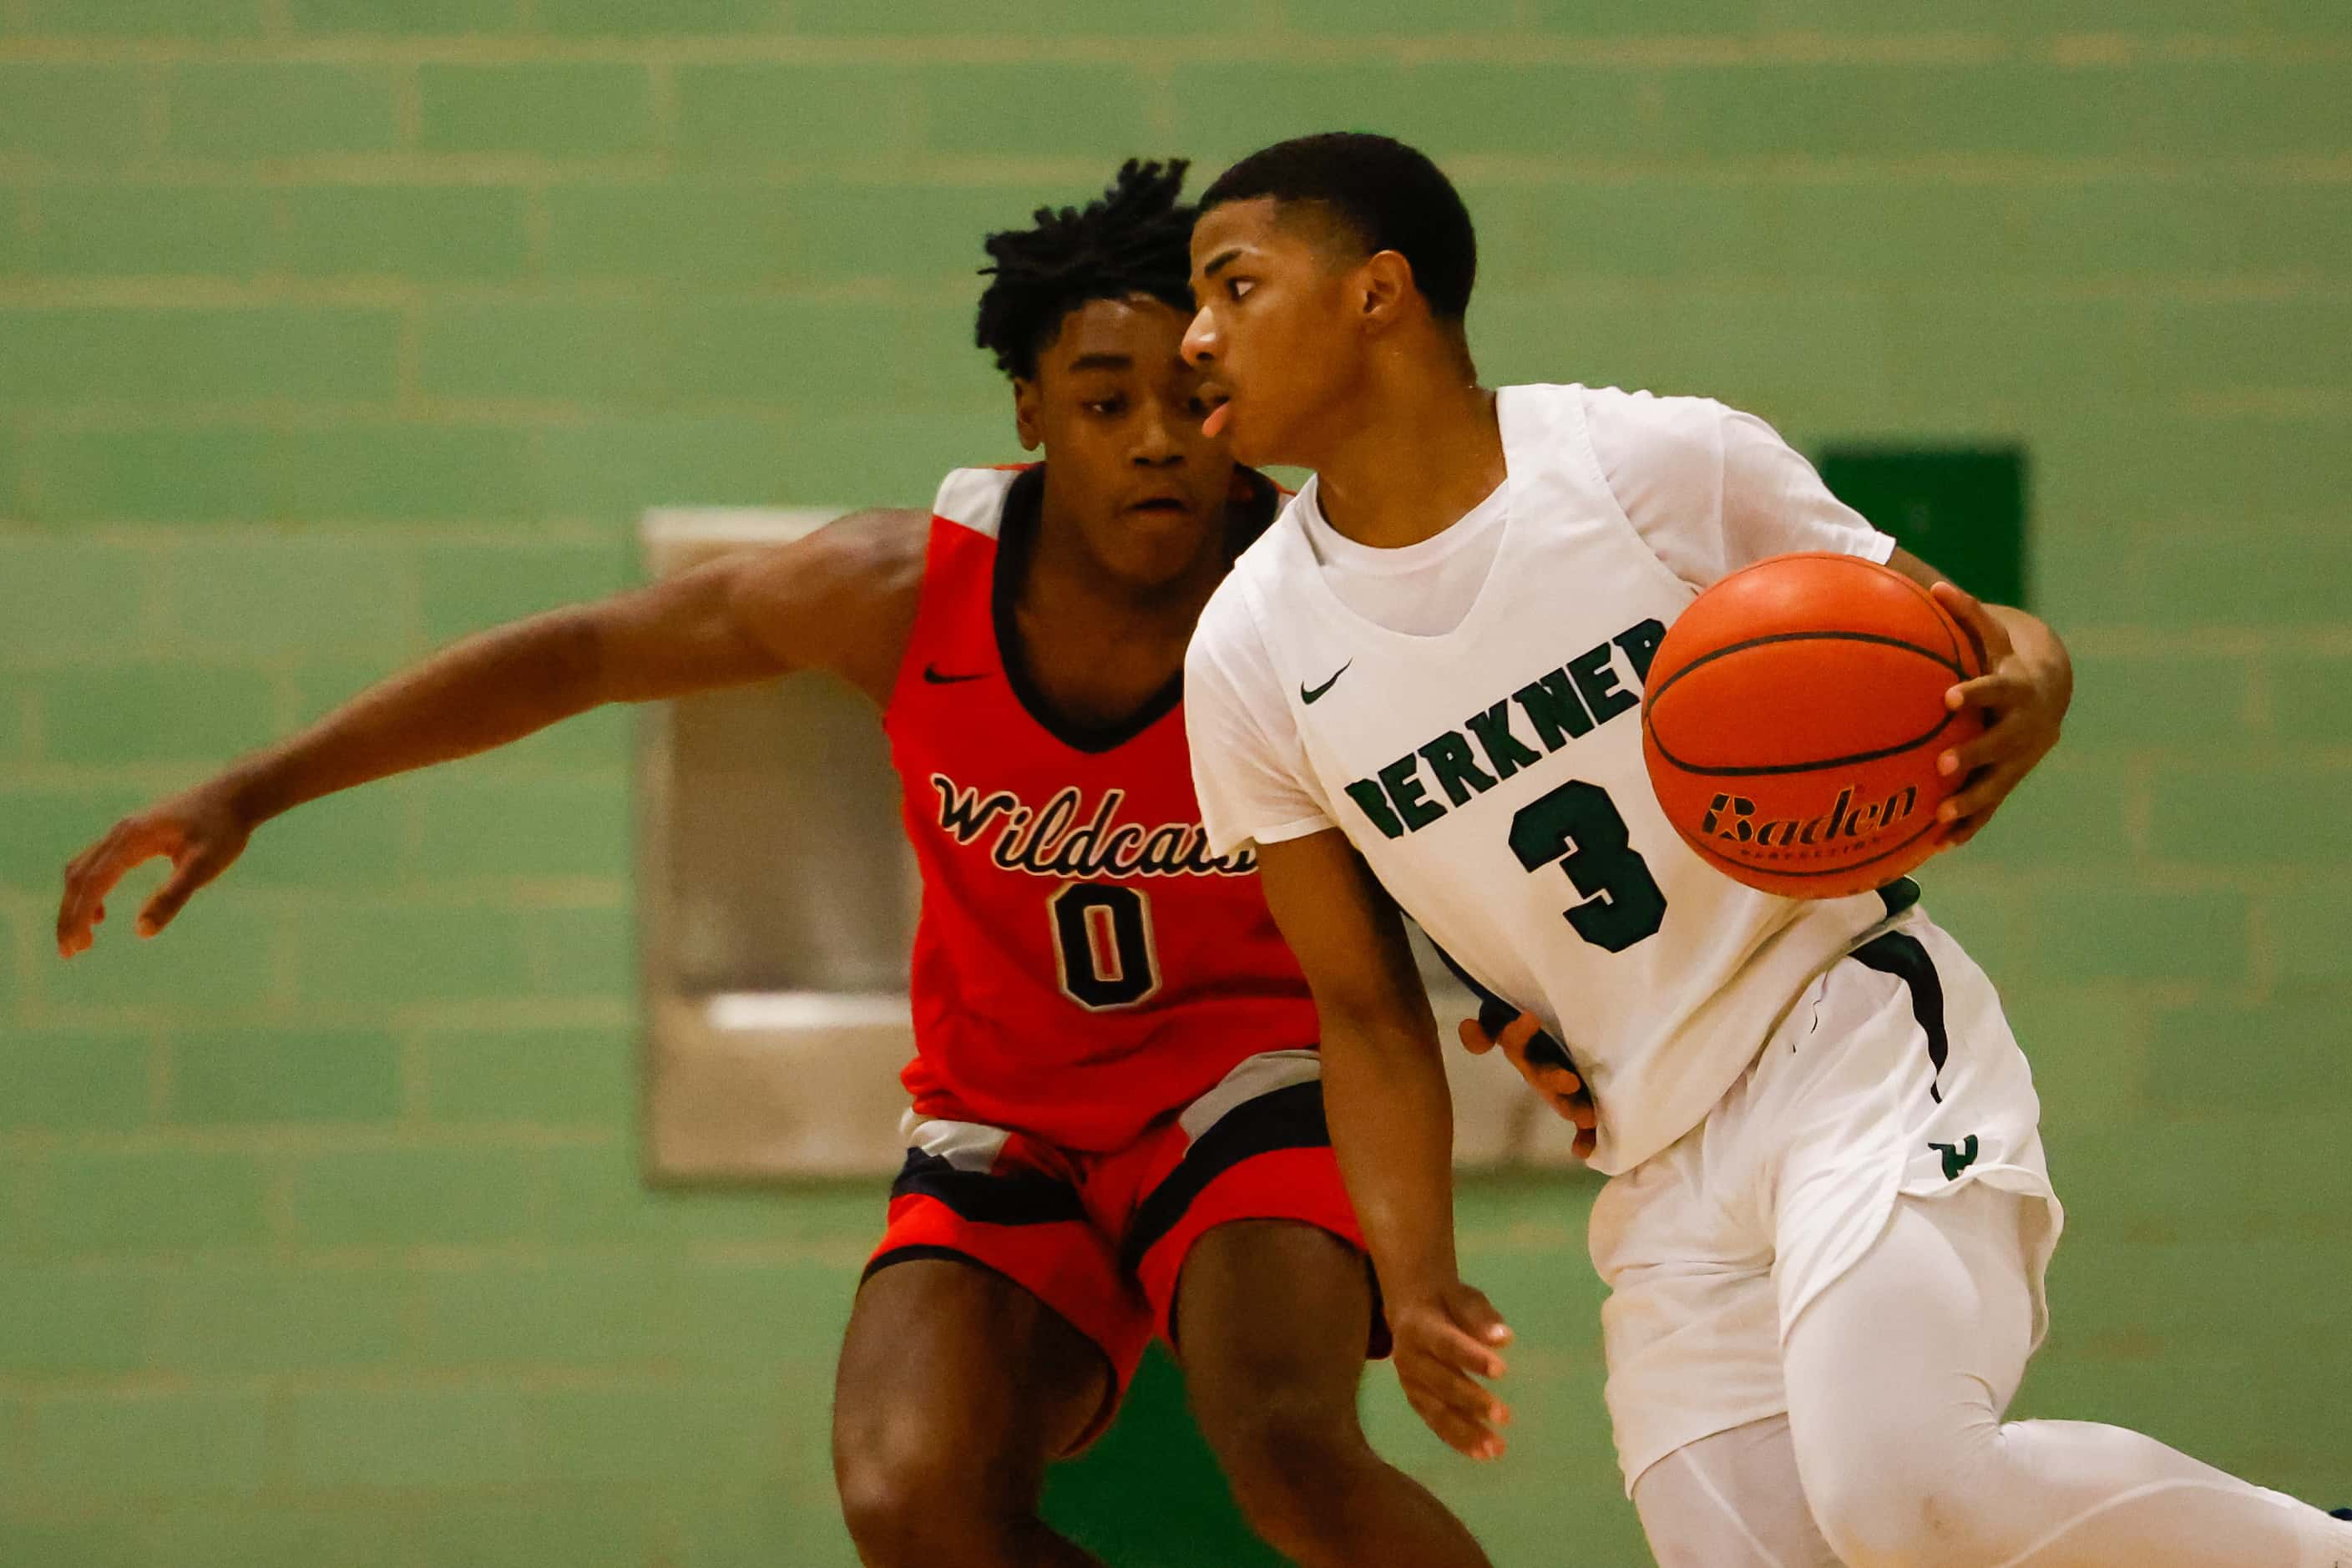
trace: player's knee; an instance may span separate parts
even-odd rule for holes
[[[1256,1533],[1286,1555],[1306,1563],[1336,1561],[1352,1526],[1347,1501],[1368,1465],[1378,1465],[1349,1412],[1275,1394],[1215,1413],[1202,1411],[1202,1426],[1220,1459],[1239,1508]]]
[[[836,1441],[835,1471],[845,1525],[866,1568],[934,1568],[941,1563],[971,1560],[992,1534],[1033,1510],[1035,1500],[996,1495],[980,1456],[915,1419],[877,1422]]]
[[[1865,1462],[1857,1456],[1854,1462],[1826,1470],[1809,1467],[1804,1472],[1805,1495],[1823,1538],[1848,1568],[1989,1568],[2014,1554],[1998,1530],[2000,1502],[1996,1489],[1981,1484],[1975,1466]]]

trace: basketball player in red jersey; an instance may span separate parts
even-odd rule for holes
[[[951,472],[930,511],[860,510],[796,543],[733,556],[667,582],[481,633],[385,681],[290,739],[121,824],[69,867],[57,934],[66,957],[88,948],[110,889],[136,863],[169,856],[174,870],[136,921],[152,936],[276,815],[327,793],[500,745],[601,703],[665,699],[820,668],[847,678],[882,709],[925,889],[911,978],[918,1056],[906,1069],[908,1155],[842,1347],[834,1417],[836,1472],[848,1528],[869,1565],[1081,1564],[1096,1561],[1038,1520],[1045,1468],[1101,1431],[1154,1331],[1179,1345],[1194,1409],[1255,1528],[1300,1564],[1484,1564],[1478,1546],[1431,1495],[1370,1451],[1354,1416],[1365,1351],[1384,1334],[1372,1283],[1324,1129],[1312,1001],[1265,907],[1250,856],[1211,856],[1199,826],[1181,710],[1182,656],[1198,612],[1236,553],[1274,515],[1277,492],[1200,430],[1207,408],[1178,348],[1192,311],[1181,165],[1128,165],[1102,201],[994,237],[976,335],[1013,379],[1017,435],[1042,466]]]

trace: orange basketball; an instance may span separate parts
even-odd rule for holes
[[[1931,855],[1942,838],[1935,810],[1958,784],[1937,772],[1937,756],[1981,731],[1978,713],[1947,709],[1947,690],[1979,672],[1969,637],[1927,590],[1898,572],[1852,555],[1796,552],[1766,560],[1727,576],[1690,604],[1659,645],[1646,683],[1643,750],[1656,796],[1672,824],[1699,854],[1745,885],[1788,896],[1822,899],[1867,890],[1895,879]]]

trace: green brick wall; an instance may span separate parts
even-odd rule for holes
[[[844,1564],[820,1416],[848,1284],[879,1214],[876,1194],[651,1194],[635,1172],[625,722],[600,717],[475,765],[298,814],[157,945],[112,940],[65,968],[46,942],[58,865],[111,817],[466,628],[628,580],[628,522],[647,502],[912,501],[948,464],[1009,455],[1003,392],[965,339],[979,231],[1089,189],[1128,152],[1186,151],[1210,165],[1277,135],[1348,121],[1416,138],[1456,171],[1484,226],[1487,276],[1473,323],[1487,373],[1709,392],[1764,412],[1797,439],[2001,439],[2030,448],[2040,598],[2081,652],[2080,712],[2066,750],[1974,850],[1934,868],[1930,901],[1995,969],[2038,1066],[2074,1231],[2056,1271],[2057,1331],[2024,1395],[2031,1408],[2128,1420],[2292,1490],[2352,1496],[2340,1315],[2352,1184],[2342,1152],[2352,996],[2352,12],[2305,3],[2091,0],[1926,9],[1848,1],[1253,0],[1214,10],[1036,0],[988,9],[923,0],[0,0],[0,1562],[31,1567]],[[1494,1468],[1450,1464],[1375,1378],[1376,1431],[1486,1531],[1504,1561],[1640,1560],[1608,1459],[1579,1191],[1531,1184],[1467,1195],[1468,1254],[1521,1329],[1515,1458]]]

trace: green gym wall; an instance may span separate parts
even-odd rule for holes
[[[626,717],[593,716],[500,755],[308,809],[274,826],[162,942],[130,942],[121,909],[96,952],[62,966],[47,940],[60,864],[119,813],[300,721],[374,675],[471,627],[629,582],[634,520],[650,503],[920,502],[944,467],[1013,458],[1006,391],[968,338],[981,233],[1097,190],[1125,154],[1189,153],[1202,171],[1276,136],[1348,124],[1416,141],[1460,177],[1485,246],[1472,336],[1488,380],[1580,380],[1717,395],[1766,416],[1800,445],[2015,446],[2026,453],[2034,605],[2074,640],[2080,688],[2065,745],[1974,847],[1927,868],[1927,904],[1990,967],[2035,1063],[2070,1233],[2053,1273],[2056,1325],[2021,1406],[2123,1421],[2324,1504],[2350,1501],[2352,809],[2352,9],[2299,0],[1997,0],[1928,7],[1853,0],[1242,0],[1209,6],[1024,0],[0,0],[0,1563],[31,1568],[845,1567],[823,1421],[848,1291],[881,1215],[877,1190],[657,1194],[639,1182]],[[1376,1371],[1366,1404],[1374,1436],[1475,1523],[1503,1563],[1643,1562],[1608,1447],[1580,1184],[1524,1179],[1465,1191],[1465,1267],[1515,1320],[1513,1455],[1480,1468],[1440,1450]],[[1085,1511],[1128,1485],[1169,1568],[1222,1560],[1113,1465]]]

